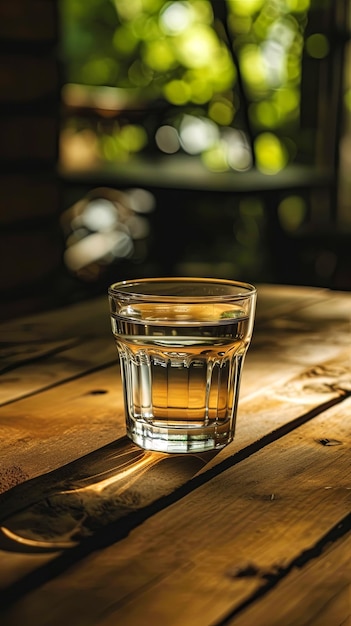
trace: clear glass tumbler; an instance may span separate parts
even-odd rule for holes
[[[250,343],[254,324],[256,300],[256,288],[250,284],[223,279],[181,277],[177,278],[155,278],[125,281],[112,284],[108,289],[112,329],[120,359],[124,396],[127,434],[133,442],[145,449],[173,453],[198,452],[221,448],[233,441],[242,369],[245,356]]]

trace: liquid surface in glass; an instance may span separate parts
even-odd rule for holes
[[[250,340],[250,327],[248,315],[240,306],[226,303],[176,304],[159,304],[142,303],[125,306],[112,316],[112,327],[120,357],[128,413],[133,419],[144,420],[154,426],[180,428],[190,424],[194,428],[214,425],[226,436],[233,415],[236,395],[238,390],[243,359]]]

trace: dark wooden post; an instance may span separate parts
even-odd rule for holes
[[[59,225],[60,191],[57,169],[60,116],[60,75],[57,49],[59,26],[57,0],[0,0],[0,268],[0,285],[1,317],[5,318],[49,307],[57,292],[56,287],[62,259],[62,245]]]

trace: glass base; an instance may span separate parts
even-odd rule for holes
[[[127,435],[138,446],[146,450],[170,453],[187,453],[202,452],[221,449],[227,445],[233,440],[234,434],[232,426],[228,421],[225,425],[221,424],[220,427],[216,424],[206,427],[197,428],[181,427],[158,427],[141,420],[139,421],[129,419],[127,425]]]

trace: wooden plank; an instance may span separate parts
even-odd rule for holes
[[[40,174],[32,174],[16,172],[8,173],[4,173],[0,175],[0,187],[2,191],[0,202],[0,225],[13,224],[21,220],[33,220],[33,218],[45,218],[58,216],[61,203],[61,191],[58,183],[54,175],[44,174],[41,170]]]
[[[35,366],[35,362],[59,351],[63,351],[78,341],[75,339],[66,339],[59,341],[36,340],[32,337],[29,341],[26,337],[21,341],[18,340],[18,334],[14,337],[6,333],[6,338],[1,342],[2,346],[0,361],[0,374],[16,369],[22,368],[26,369],[28,365]],[[3,384],[4,378],[1,379]]]
[[[58,117],[55,110],[52,114],[48,111],[47,113],[40,116],[32,115],[21,113],[14,115],[5,114],[1,117],[0,124],[0,132],[2,139],[0,146],[0,160],[14,163],[17,160],[27,160],[31,162],[35,159],[40,159],[45,161],[52,166],[52,172],[54,170],[57,159],[57,139],[59,128],[59,124]]]
[[[277,315],[286,314],[293,310],[302,306],[306,306],[314,301],[322,301],[331,297],[331,292],[323,288],[314,288],[302,286],[283,285],[259,284],[257,287],[258,298],[257,303],[257,315],[259,320],[261,316],[261,312],[265,316],[269,312],[273,315]],[[332,292],[336,293],[340,296],[340,292]]]
[[[83,342],[73,348],[63,349],[68,342],[53,344],[45,344],[36,356],[36,361],[2,374],[0,384],[0,405],[17,400],[75,378],[93,371],[108,364],[117,364],[118,360],[117,350],[111,337],[110,341],[104,342],[99,339],[92,339],[88,342]],[[45,368],[41,360],[45,348]],[[101,377],[103,387],[103,373]]]
[[[10,3],[6,2],[1,2],[0,13],[0,36],[3,41],[18,41],[34,43],[47,42],[57,42],[57,13],[56,0],[12,0]]]
[[[278,438],[241,461],[221,466],[173,503],[151,516],[121,540],[113,544],[113,533],[118,538],[118,528],[109,528],[111,545],[87,556],[68,570],[22,598],[13,606],[3,612],[2,626],[30,619],[39,626],[49,624],[55,626],[79,617],[80,623],[113,626],[117,623],[145,626],[156,620],[169,626],[214,624],[221,621],[247,601],[272,577],[281,572],[281,577],[301,555],[328,541],[328,535],[350,511],[351,489],[351,472],[349,460],[351,442],[346,419],[351,408],[351,398]],[[326,436],[340,443],[336,445],[323,445]],[[55,571],[52,562],[47,573]]]
[[[54,56],[50,58],[31,54],[2,54],[0,57],[0,103],[18,104],[37,103],[42,99],[54,101],[55,109],[58,98],[58,94],[60,86],[58,61]]]
[[[150,159],[143,158],[125,163],[120,163],[118,169],[112,165],[94,164],[94,168],[82,168],[75,163],[75,167],[61,164],[60,173],[66,185],[79,182],[83,186],[99,185],[128,186],[144,186],[148,189],[164,190],[171,189],[177,189],[179,193],[192,193],[198,195],[199,192],[207,194],[259,194],[263,196],[277,190],[308,189],[315,187],[324,189],[330,185],[330,171],[323,168],[310,167],[306,165],[290,165],[279,172],[273,177],[254,169],[243,172],[210,172],[199,159],[195,161],[190,157],[185,155],[175,156],[171,160],[164,158],[159,159],[157,169]]]
[[[53,352],[57,352],[75,344],[82,344],[89,341],[106,340],[104,346],[113,344],[108,308],[107,297],[81,302],[68,306],[24,317],[20,317],[3,322],[0,327],[2,351],[0,357],[0,371],[17,369],[17,374],[21,376],[20,366],[30,363],[37,372],[44,371],[43,363],[38,360],[45,356],[50,357]],[[82,374],[84,371],[84,365],[82,360]],[[13,388],[18,388],[16,380]],[[97,359],[97,365],[102,363]]]
[[[262,292],[258,286],[258,297],[262,296],[264,303],[263,317],[265,318],[271,313],[276,316],[287,316],[292,313],[300,311],[300,315],[297,313],[298,317],[317,320],[321,315],[321,320],[330,319],[338,320],[342,319],[350,321],[349,292],[335,291],[326,289],[308,288],[299,287],[295,288],[280,286],[267,286],[263,285]],[[260,311],[258,310],[258,319],[260,319]],[[307,313],[311,311],[310,315]]]
[[[337,541],[331,542],[322,553],[309,561],[304,565],[298,565],[282,580],[276,586],[267,589],[262,598],[258,598],[248,607],[225,621],[226,626],[247,626],[251,624],[257,624],[264,626],[295,626],[302,623],[306,626],[329,626],[334,625],[351,626],[351,536],[344,536]]]
[[[27,516],[27,521],[31,518],[36,526],[39,520],[37,512],[44,505],[45,510],[39,515],[43,522],[42,531],[47,532],[47,502],[60,505],[61,491],[66,489],[69,500],[72,493],[74,499],[78,496],[88,512],[89,501],[96,513],[96,494],[99,501],[107,500],[107,492],[112,490],[115,498],[118,490],[120,502],[109,512],[105,507],[102,519],[96,516],[97,525],[106,524],[109,520],[123,517],[137,506],[144,506],[159,497],[160,493],[169,493],[193,477],[206,462],[207,455],[186,455],[172,456],[146,452],[131,443],[125,436],[111,444],[36,480],[28,481],[9,491],[0,498],[0,520],[8,519],[12,512],[21,511],[10,519],[21,522]],[[41,551],[38,543],[31,548],[30,541],[25,544],[17,544],[17,555],[15,543],[1,531],[0,542],[0,589],[7,589],[21,577],[32,573],[44,564],[54,559],[57,553],[46,542]],[[122,496],[137,480],[140,499],[131,498],[128,506],[128,497]],[[64,523],[67,535],[77,523],[69,515],[69,506]],[[66,545],[74,545],[75,539],[70,540],[66,535],[65,541]],[[56,533],[50,523],[51,529],[48,533],[54,538]],[[14,529],[13,523],[9,526],[6,522],[6,528]],[[11,550],[11,556],[6,553],[7,549]],[[57,550],[63,546],[56,543]]]
[[[9,340],[13,342],[52,340],[82,337],[88,338],[92,337],[111,336],[111,329],[107,296],[81,301],[68,306],[63,306],[47,311],[5,321],[1,324],[0,329],[3,340]]]
[[[68,382],[63,386],[57,387],[4,406],[0,410],[0,434],[2,442],[1,461],[1,469],[5,476],[14,464],[27,479],[54,469],[102,446],[125,434],[123,398],[117,360],[114,366]],[[0,493],[4,486],[0,481]]]

